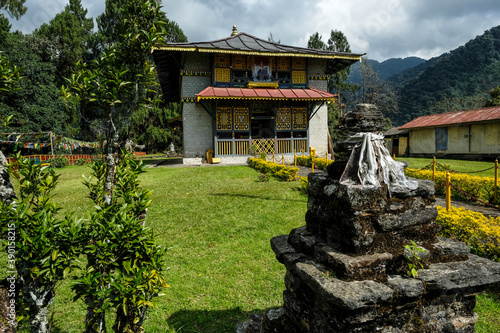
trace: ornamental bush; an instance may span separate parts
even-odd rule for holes
[[[280,180],[285,181],[295,181],[299,168],[290,167],[259,159],[255,158],[249,158],[248,161],[249,166],[265,174],[270,174],[274,177]]]
[[[62,168],[67,166],[71,163],[69,161],[66,157],[62,156],[58,156],[60,157],[54,157],[46,160],[45,162],[50,164],[51,167],[58,168]]]
[[[468,244],[472,252],[479,255],[487,257],[500,262],[500,217],[495,218],[487,217],[480,213],[472,211],[466,210],[462,207],[458,208],[452,207],[449,212],[444,208],[438,206],[438,215],[435,221],[442,226],[441,234],[444,238],[454,236],[459,240]]]
[[[494,178],[490,177],[482,177],[456,173],[452,173],[451,176],[451,183],[463,191],[468,193],[474,197],[486,202],[494,203]],[[436,194],[441,195],[445,195],[446,172],[436,171],[435,176],[435,182]],[[426,170],[406,169],[405,174],[410,177],[421,179],[432,179],[432,170]],[[451,195],[453,199],[463,201],[474,201],[474,200],[460,191],[452,187],[451,190]]]
[[[328,161],[324,158],[316,158],[318,157],[314,158],[315,167],[320,170],[326,170],[327,166],[334,161],[332,160],[328,160]],[[296,156],[296,161],[298,166],[299,165],[308,167],[312,167],[312,157],[310,156]]]

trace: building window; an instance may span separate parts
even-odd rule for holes
[[[448,140],[448,128],[446,127],[442,127],[440,128],[435,128],[435,139],[436,151],[440,151],[447,150]]]

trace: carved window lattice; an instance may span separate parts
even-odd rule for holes
[[[278,57],[277,60],[277,70],[280,71],[290,71],[290,59],[287,57]]]
[[[234,130],[243,131],[248,131],[249,129],[249,109],[247,108],[234,108]]]
[[[217,67],[229,67],[230,65],[230,56],[229,54],[217,53],[214,56],[214,66]]]
[[[290,108],[279,108],[276,119],[276,129],[279,130],[291,130],[291,112]]]
[[[307,80],[305,71],[292,71],[292,83],[295,84],[306,84]]]
[[[264,153],[269,154],[274,152],[275,150],[275,144],[274,139],[260,139],[256,140],[252,140],[252,144],[255,148],[256,153]]]
[[[297,70],[305,70],[306,68],[306,59],[300,58],[292,58],[292,69]]]
[[[230,77],[230,69],[228,68],[215,68],[215,81],[218,82],[230,82],[231,78]]]
[[[233,55],[232,58],[232,65],[233,69],[240,70],[245,70],[247,67],[247,56],[243,55]]]
[[[232,125],[232,109],[230,108],[217,108],[217,115],[216,120],[217,130],[222,131],[231,131],[233,126]]]
[[[293,111],[293,129],[296,130],[306,130],[307,128],[307,112],[306,108],[293,108],[292,113]]]

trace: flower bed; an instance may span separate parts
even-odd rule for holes
[[[468,193],[474,197],[483,201],[493,203],[494,199],[494,178],[490,177],[486,177],[472,176],[464,174],[455,173],[451,175],[451,183],[463,191]],[[435,182],[436,194],[445,195],[446,172],[436,171],[435,176]],[[406,169],[405,174],[410,177],[421,179],[432,179],[432,170],[426,170]],[[471,197],[452,187],[451,190],[451,197],[456,200],[465,201],[474,201]]]
[[[500,217],[494,218],[489,218],[480,213],[468,210],[464,208],[451,208],[449,212],[444,208],[438,206],[438,215],[435,221],[442,226],[441,235],[444,237],[455,237],[459,240],[468,244],[472,252],[479,255],[487,257],[500,262]]]
[[[256,158],[249,158],[248,161],[249,166],[263,173],[269,173],[274,177],[280,180],[287,181],[295,181],[299,168],[290,167],[263,160]]]
[[[334,161],[332,160],[328,160],[328,161],[324,158],[314,158],[315,167],[320,170],[326,170],[327,166]],[[310,156],[296,156],[296,161],[298,166],[299,165],[308,167],[312,167],[312,157]]]

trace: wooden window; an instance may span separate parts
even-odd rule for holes
[[[287,130],[291,130],[291,112],[290,108],[279,108],[277,113],[276,122],[276,130],[280,131]]]
[[[242,107],[240,108],[234,108],[234,130],[237,131],[249,131],[249,109],[247,108]]]
[[[307,109],[305,108],[294,108],[292,109],[293,115],[293,129],[296,130],[306,130],[307,128]]]
[[[229,107],[225,108],[217,108],[217,115],[216,120],[217,130],[220,131],[230,131],[233,129],[232,124],[232,109]]]
[[[230,65],[230,56],[231,55],[227,54],[216,53],[214,56],[214,66],[217,67],[229,67]]]

